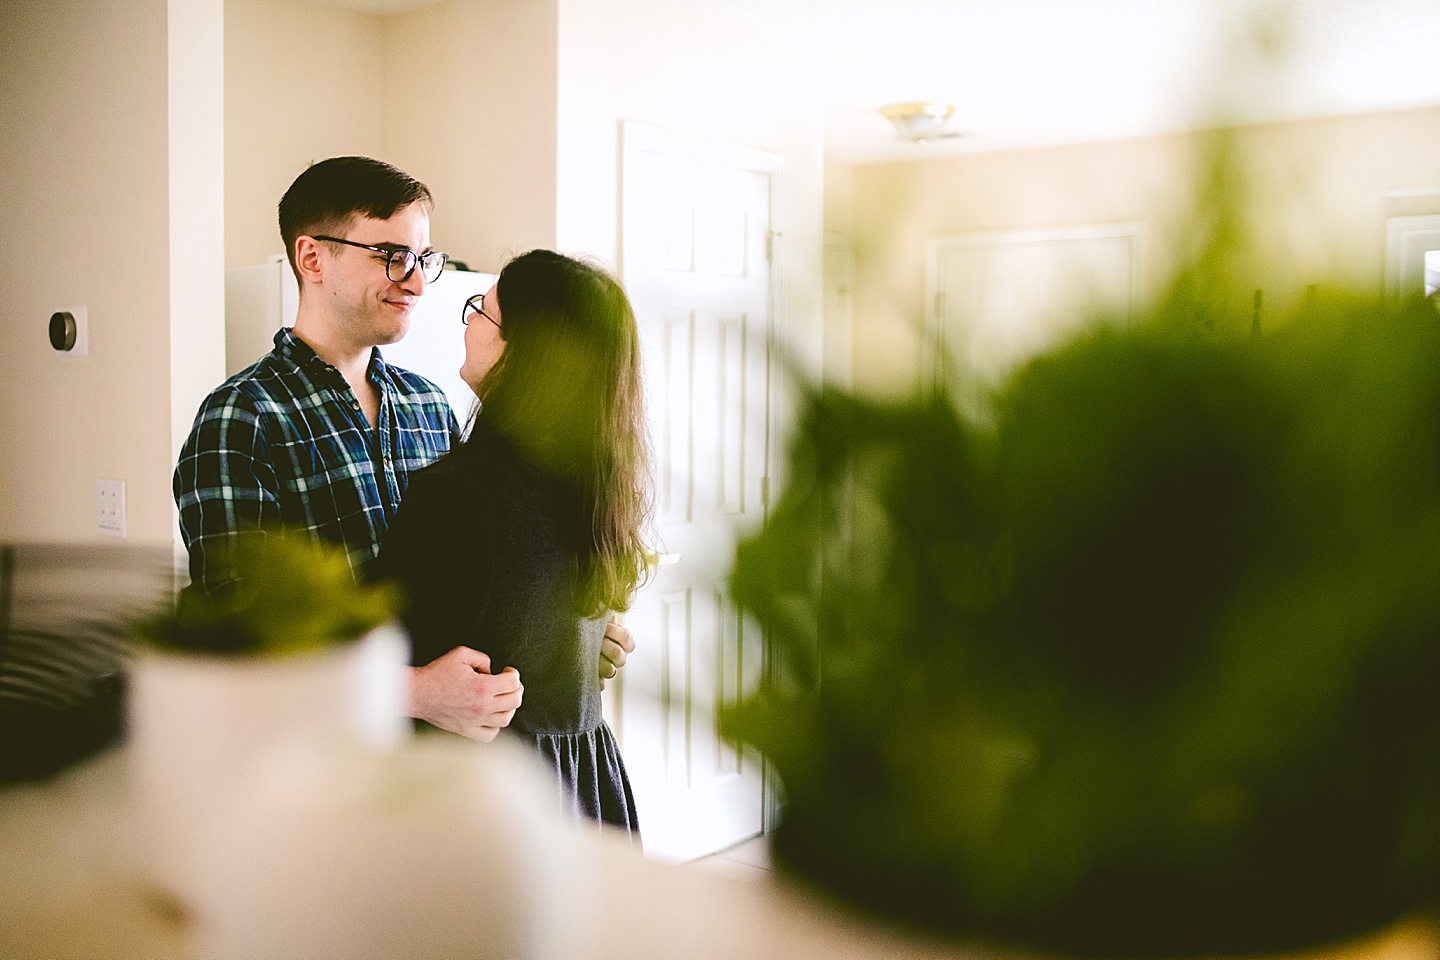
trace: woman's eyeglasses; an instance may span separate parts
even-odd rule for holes
[[[313,239],[348,245],[386,255],[386,274],[388,279],[396,283],[401,283],[408,279],[419,265],[425,281],[429,283],[437,280],[448,258],[447,254],[434,251],[423,254],[418,254],[407,248],[394,248],[369,245],[330,236],[314,235]]]
[[[472,315],[477,313],[495,325],[498,329],[502,329],[500,323],[483,311],[483,300],[484,294],[477,294],[468,299],[462,308],[462,324],[468,326]]]

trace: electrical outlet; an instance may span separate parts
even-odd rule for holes
[[[125,491],[125,482],[121,480],[102,480],[95,480],[95,513],[97,533],[103,536],[126,538]]]

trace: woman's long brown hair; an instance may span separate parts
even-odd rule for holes
[[[506,438],[541,473],[559,478],[580,495],[581,525],[588,523],[588,544],[581,536],[580,614],[590,617],[628,608],[631,595],[647,573],[653,553],[646,541],[653,499],[637,323],[621,284],[599,267],[547,250],[533,250],[510,261],[501,271],[497,286],[505,350],[476,388],[481,404],[476,422]]]

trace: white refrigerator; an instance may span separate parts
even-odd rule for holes
[[[462,427],[470,415],[475,396],[458,374],[464,355],[461,309],[470,296],[486,292],[495,281],[495,275],[446,269],[434,283],[428,283],[411,316],[410,331],[401,342],[379,347],[385,361],[424,376],[443,389]],[[226,270],[226,375],[233,376],[273,349],[273,335],[283,326],[293,326],[299,302],[298,285],[286,259],[278,255],[265,264]]]

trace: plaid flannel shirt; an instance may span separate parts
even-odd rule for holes
[[[357,579],[374,556],[412,474],[447,452],[459,436],[457,421],[441,389],[424,378],[386,363],[375,349],[366,376],[381,394],[378,431],[368,424],[355,395],[338,370],[321,359],[287,327],[276,334],[274,351],[218,387],[201,406],[172,478],[182,535],[189,552],[191,581],[207,591],[224,583],[211,548],[237,532],[263,525],[307,529],[316,537],[344,548]]]

